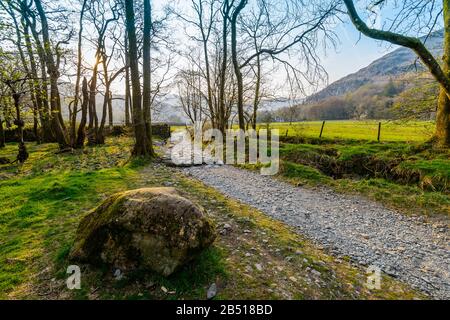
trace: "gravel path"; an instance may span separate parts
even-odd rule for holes
[[[348,256],[361,265],[371,265],[380,267],[384,272],[400,279],[438,299],[450,299],[450,259],[449,232],[446,224],[427,223],[420,217],[409,217],[388,209],[379,204],[354,196],[339,195],[329,190],[314,190],[299,188],[270,177],[262,176],[257,173],[228,166],[205,166],[180,169],[185,173],[220,191],[224,194],[256,208],[270,216],[296,228],[298,232],[306,236],[338,256]]]

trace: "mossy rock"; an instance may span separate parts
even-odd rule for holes
[[[183,265],[195,258],[200,252],[211,245],[216,236],[215,228],[210,220],[206,216],[204,210],[181,196],[172,188],[146,188],[116,194],[105,200],[102,204],[87,215],[81,222],[78,228],[75,242],[70,255],[70,259],[93,264],[107,264],[123,270],[144,269],[149,269],[164,276],[169,276]]]

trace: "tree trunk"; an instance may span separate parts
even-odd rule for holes
[[[4,148],[5,146],[5,136],[3,126],[3,121],[1,117],[0,118],[0,148]]]
[[[43,56],[43,51],[39,49],[41,47],[37,44],[39,60],[40,60],[41,80],[37,80],[33,81],[35,97],[42,129],[41,136],[43,142],[55,142],[56,138],[50,119],[50,115],[48,103],[47,78],[45,64],[45,60]],[[34,56],[34,51],[29,32],[29,26],[25,18],[21,21],[23,25],[25,42],[26,46],[32,74],[35,79],[38,79],[38,71],[37,63]]]
[[[224,12],[222,36],[223,53],[221,71],[220,77],[219,96],[219,113],[217,117],[217,126],[220,131],[225,135],[227,120],[225,109],[225,95],[226,75],[228,60],[228,19],[231,8],[229,4],[229,0],[226,0],[224,6]]]
[[[85,139],[85,128],[87,120],[87,114],[89,102],[89,98],[88,83],[86,78],[83,79],[82,88],[82,97],[83,97],[81,109],[81,118],[80,123],[78,128],[77,137],[76,148],[83,148]]]
[[[106,121],[108,110],[108,106],[110,102],[111,96],[109,85],[107,85],[105,89],[105,94],[103,104],[102,113],[102,117],[99,129],[98,128],[97,140],[97,144],[104,144],[105,142],[105,135],[104,133]]]
[[[33,118],[33,132],[35,136],[37,143],[39,143],[38,129],[37,116],[36,112],[37,110],[37,103],[35,97],[36,93],[34,88],[35,76],[32,72],[28,63],[30,62],[26,60],[24,52],[22,46],[22,33],[19,27],[18,22],[16,18],[14,9],[10,7],[10,15],[13,20],[14,25],[17,39],[16,44],[19,54],[21,63],[28,78],[28,84],[30,92],[30,96],[33,107],[32,106]]]
[[[256,59],[257,59],[257,68],[256,81],[255,94],[253,106],[252,124],[252,128],[256,131],[257,114],[258,108],[260,101],[261,78],[261,65],[260,56],[258,55]],[[255,42],[255,47],[257,48],[256,44]]]
[[[102,116],[100,124],[100,126],[97,131],[96,138],[96,144],[104,144],[105,142],[104,134],[105,126],[111,100],[110,85],[111,81],[109,77],[107,62],[107,58],[106,55],[103,55],[102,62],[104,74],[105,90],[102,111]],[[109,113],[112,112],[111,110]],[[111,118],[111,113],[110,116]]]
[[[441,87],[441,90],[438,102],[438,108],[436,120],[436,129],[435,136],[437,140],[440,145],[450,147],[450,100],[447,92],[444,87]],[[444,46],[443,69],[444,73],[450,78],[450,0],[444,0]]]
[[[144,36],[143,45],[143,114],[145,122],[146,135],[147,137],[148,151],[151,156],[153,156],[152,136],[151,119],[151,39],[152,17],[152,12],[150,0],[144,0],[144,29],[143,38]]]
[[[16,119],[15,123],[18,129],[19,145],[19,149],[17,157],[17,160],[19,163],[23,163],[27,160],[29,155],[26,148],[24,141],[23,130],[24,126],[24,122],[21,117],[20,108],[20,100],[21,94],[19,93],[13,92],[12,96],[14,101],[14,105],[16,113]]]
[[[107,94],[108,94],[108,98],[107,102],[108,106],[109,126],[109,129],[112,130],[114,125],[113,111],[112,102],[112,95],[111,91],[108,91]]]
[[[216,120],[217,115],[215,113],[214,106],[213,108],[212,93],[211,76],[209,59],[208,48],[207,40],[204,34],[203,28],[202,27],[203,41],[203,46],[205,61],[206,74],[208,97],[208,105],[211,116],[211,119],[213,128],[217,127]]]
[[[129,42],[129,52],[130,74],[132,85],[133,116],[133,120],[135,135],[135,144],[132,153],[135,156],[149,156],[150,152],[147,139],[146,126],[142,109],[142,97],[141,93],[139,69],[138,58],[138,53],[135,20],[134,5],[133,0],[125,0],[126,26]]]
[[[244,91],[243,82],[243,78],[241,70],[238,59],[237,46],[237,20],[240,13],[247,4],[247,0],[241,0],[233,13],[231,21],[231,34],[232,56],[233,64],[236,77],[238,94],[238,99],[237,104],[238,112],[239,128],[245,132],[244,104],[243,97]]]
[[[125,123],[126,127],[131,125],[130,117],[130,113],[132,113],[131,108],[131,100],[130,79],[129,61],[128,46],[128,37],[126,33],[125,34],[125,68],[126,66],[125,73]]]
[[[97,50],[96,55],[96,61],[93,70],[92,77],[90,82],[89,99],[89,120],[87,136],[89,145],[94,145],[97,143],[98,129],[98,118],[96,108],[97,78],[98,80],[98,67],[100,63],[101,58],[99,50]]]
[[[61,109],[61,104],[58,86],[59,72],[56,65],[51,48],[51,43],[49,33],[49,28],[46,15],[42,5],[41,0],[34,0],[41,22],[41,31],[43,38],[43,47],[45,54],[45,60],[47,67],[47,71],[50,78],[50,106],[52,114],[51,117],[51,122],[56,135],[57,140],[61,149],[68,147],[68,142],[63,121],[62,122]]]
[[[73,108],[71,117],[70,122],[70,141],[71,145],[76,147],[77,143],[76,130],[76,125],[78,110],[78,106],[80,90],[81,75],[82,57],[82,43],[83,25],[83,21],[85,10],[87,6],[87,0],[84,0],[80,14],[79,22],[78,43],[78,49],[77,74],[75,86],[75,92]]]
[[[38,113],[38,109],[36,101],[34,97],[34,94],[32,94],[33,98],[32,97],[33,110],[32,108],[33,116],[33,131],[36,141],[37,145],[41,143],[41,140],[39,130]]]
[[[127,66],[126,70],[125,83],[125,124],[127,127],[131,125],[130,118],[130,110],[131,112],[130,100],[131,96],[130,91],[130,87],[129,83],[130,83],[129,69]]]

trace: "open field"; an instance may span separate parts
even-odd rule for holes
[[[378,123],[382,122],[381,135],[381,141],[423,142],[428,140],[433,136],[435,124],[433,121],[412,121],[404,122],[388,120],[370,120],[366,121],[350,120],[343,120],[341,121],[326,121],[322,138],[327,139],[360,140],[373,141],[377,141],[378,131]],[[322,121],[305,121],[307,122],[283,123],[274,122],[269,124],[269,129],[280,129],[280,136],[284,136],[292,137],[299,136],[313,138],[318,138],[321,130]],[[185,130],[185,126],[172,126],[171,131]],[[268,124],[259,124],[257,129],[266,129]],[[238,129],[237,124],[232,127]]]
[[[348,139],[376,141],[378,133],[378,123],[382,122],[381,135],[381,141],[407,141],[422,142],[431,138],[434,130],[434,123],[430,121],[402,122],[386,121],[350,121],[326,121],[323,133],[323,138],[334,139]],[[291,124],[287,123],[271,123],[269,128],[276,129],[280,129],[280,136],[292,136],[319,137],[322,121],[314,121],[310,122],[299,122]],[[266,124],[259,127],[266,127]]]

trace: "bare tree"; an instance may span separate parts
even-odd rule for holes
[[[115,41],[109,54],[108,52],[107,39],[109,30],[115,28],[115,23],[120,19],[120,9],[118,3],[114,2],[109,2],[107,7],[104,2],[96,0],[92,0],[89,7],[90,19],[97,32],[95,43],[95,60],[92,71],[92,76],[90,82],[89,116],[88,133],[88,144],[104,144],[104,127],[109,109],[111,117],[112,104],[110,88],[112,83],[125,68],[122,68],[110,77],[109,73],[109,67],[111,60],[114,56],[115,48]],[[104,96],[102,117],[99,126],[99,122],[96,107],[96,97],[98,92],[99,68],[101,65],[103,69],[103,84],[105,89]]]
[[[16,36],[15,40],[15,44],[19,54],[21,64],[28,80],[29,90],[33,107],[33,131],[36,138],[38,142],[40,141],[38,131],[38,121],[37,117],[38,107],[37,101],[35,97],[37,93],[34,87],[34,82],[36,81],[34,73],[31,71],[22,46],[22,32],[20,29],[14,10],[11,6],[7,7],[3,4],[0,5],[8,12],[11,17],[13,21]],[[16,113],[17,111],[18,106],[16,106]],[[18,117],[20,118],[20,112]]]
[[[205,121],[205,101],[207,105],[204,93],[202,91],[202,76],[200,71],[191,69],[181,70],[177,77],[178,94],[183,111],[190,120],[192,124]]]
[[[84,78],[82,84],[82,97],[81,116],[80,123],[78,127],[77,138],[75,145],[76,148],[83,148],[85,140],[85,128],[87,121],[89,99],[88,82],[86,78]]]
[[[57,141],[62,149],[68,147],[69,143],[61,113],[61,100],[58,85],[58,80],[60,76],[59,68],[59,64],[61,56],[59,55],[58,46],[53,47],[50,37],[49,26],[46,13],[42,4],[41,0],[33,0],[40,20],[41,28],[42,42],[40,42],[39,37],[38,31],[32,27],[32,31],[37,45],[38,41],[40,44],[46,66],[50,84],[50,105],[52,114],[51,118],[53,130],[55,131]],[[26,12],[30,15],[34,14],[29,7]],[[66,42],[67,39],[61,42]]]
[[[274,61],[281,64],[285,69],[290,84],[298,86],[303,91],[303,81],[312,85],[321,81],[326,73],[321,65],[317,50],[317,46],[320,34],[325,41],[330,39],[333,43],[334,36],[333,32],[327,29],[328,21],[335,13],[337,5],[333,3],[329,5],[323,5],[314,1],[308,4],[300,0],[292,1],[283,1],[259,0],[257,7],[260,13],[252,16],[266,19],[253,27],[254,33],[252,41],[252,53],[245,56],[246,51],[242,45],[239,53],[238,48],[238,43],[240,19],[245,19],[243,11],[249,1],[241,0],[233,11],[231,19],[231,36],[233,63],[237,80],[238,92],[237,102],[239,125],[241,129],[245,130],[243,69],[248,68],[256,60],[256,67],[261,66],[261,57],[269,57]],[[297,55],[298,60],[293,63],[288,56]],[[303,64],[307,70],[300,69]],[[257,40],[255,46],[255,37]]]
[[[9,96],[12,98],[14,107],[15,115],[14,123],[17,127],[17,130],[19,142],[19,151],[17,157],[17,162],[24,163],[28,158],[28,153],[24,141],[24,136],[23,131],[25,124],[25,122],[22,117],[22,100],[28,93],[26,88],[30,79],[26,71],[20,68],[20,58],[10,54],[6,54],[0,51],[0,57],[2,58],[3,62],[0,68],[0,82],[7,88]]]
[[[217,0],[191,0],[191,7],[194,13],[194,17],[189,17],[185,14],[181,14],[173,11],[177,16],[180,19],[189,25],[194,27],[199,35],[191,35],[190,38],[200,43],[203,51],[204,66],[202,69],[205,73],[207,100],[210,116],[213,127],[217,127],[216,118],[217,118],[216,114],[217,110],[214,106],[213,95],[213,81],[211,73],[211,61],[209,49],[211,36],[214,26],[216,16],[218,12],[217,6],[218,2]]]

